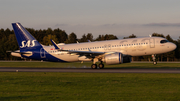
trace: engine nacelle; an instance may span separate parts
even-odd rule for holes
[[[124,58],[122,53],[113,53],[115,54],[111,54],[105,55],[103,63],[104,62],[106,62],[106,64],[111,65],[112,64],[116,64],[129,63],[131,62],[131,57],[129,56],[124,56]]]
[[[113,53],[115,54],[111,54],[105,55],[104,60],[105,63],[106,61],[106,64],[119,64],[123,63],[123,54],[121,53]]]

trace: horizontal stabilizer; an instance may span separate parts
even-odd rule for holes
[[[14,51],[5,51],[8,53],[13,53],[26,54],[32,54],[32,52],[28,52],[30,51],[26,52]]]
[[[59,50],[63,50],[51,39],[50,40],[54,46],[55,48],[55,49]]]

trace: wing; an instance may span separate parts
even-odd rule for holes
[[[52,39],[51,41],[54,46],[56,50],[60,51],[64,51],[69,53],[70,54],[74,54],[82,56],[86,56],[88,58],[95,58],[102,57],[106,54],[109,54],[105,52],[104,52],[90,51],[92,50],[86,51],[76,51],[68,50],[64,50],[57,45]]]

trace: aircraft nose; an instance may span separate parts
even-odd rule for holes
[[[177,48],[176,44],[172,43],[170,47],[173,51],[174,50]]]

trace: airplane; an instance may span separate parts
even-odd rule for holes
[[[21,57],[31,59],[47,61],[58,62],[63,62],[92,61],[91,69],[97,69],[97,67],[101,68],[100,69],[104,68],[104,63],[109,64],[107,65],[115,64],[130,63],[131,61],[131,57],[133,56],[137,56],[152,55],[153,65],[157,64],[156,57],[155,59],[156,54],[160,54],[172,51],[177,47],[174,43],[170,42],[166,39],[161,37],[151,37],[137,38],[125,39],[102,41],[89,42],[68,44],[61,43],[57,44],[52,40],[51,41],[53,45],[54,46],[46,46],[41,44],[24,28],[21,24],[17,22],[18,23],[12,23],[12,24],[14,31],[19,47],[20,50],[18,50],[11,52],[11,55],[18,57]],[[95,63],[100,62],[98,66],[96,65],[98,64]]]

